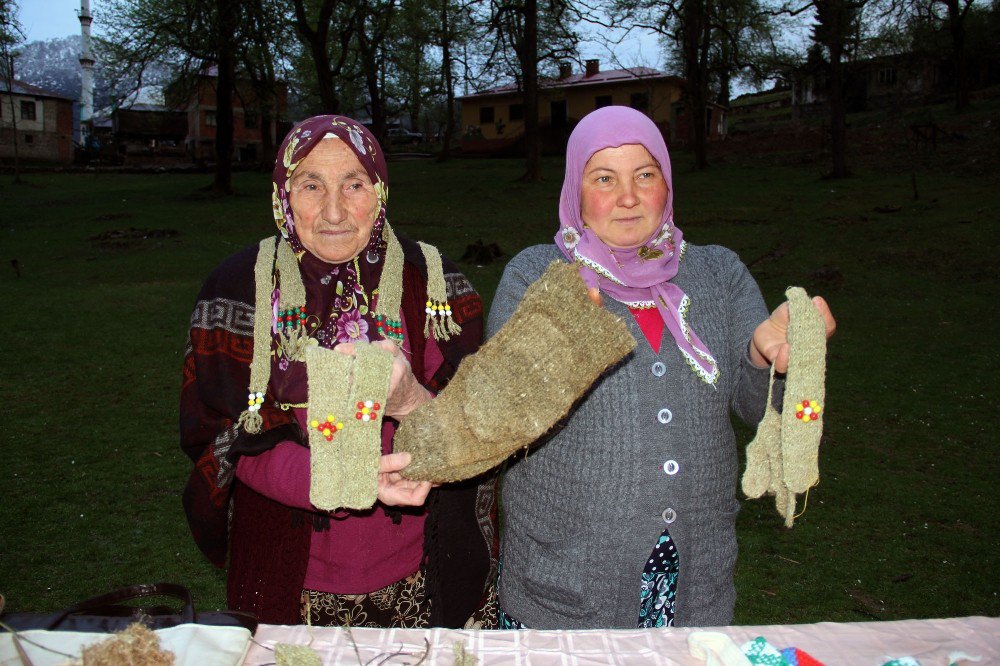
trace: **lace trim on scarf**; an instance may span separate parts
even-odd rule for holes
[[[574,258],[577,262],[582,264],[602,276],[621,286],[628,286],[613,275],[605,268],[595,261],[580,254],[578,251],[574,250]]]
[[[704,383],[715,386],[720,375],[720,371],[716,360],[709,354],[700,350],[693,344],[687,319],[687,312],[691,302],[689,297],[685,294],[678,308],[681,331],[687,341],[698,356],[712,366],[712,372],[707,372],[691,354],[682,348],[678,347],[688,364]]]
[[[647,300],[643,301],[618,301],[627,307],[631,309],[640,309],[638,310],[652,309],[656,308],[655,302],[651,300]]]

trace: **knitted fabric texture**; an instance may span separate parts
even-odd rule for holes
[[[282,239],[277,242],[275,250],[275,268],[279,277],[280,291],[279,308],[284,311],[306,307],[306,291],[300,274],[298,261],[289,243]],[[305,348],[311,344],[317,344],[316,339],[310,337],[305,326],[286,326],[279,333],[279,350],[289,361],[305,361]]]
[[[824,321],[803,289],[791,286],[786,291],[789,307],[789,325],[787,333],[789,356],[782,410],[779,414],[773,403],[775,372],[773,365],[766,412],[758,427],[757,434],[747,447],[747,465],[742,480],[743,491],[749,498],[757,498],[766,493],[774,494],[778,512],[784,517],[786,526],[791,527],[794,522],[796,501],[795,494],[804,492],[819,482],[818,453],[825,410],[826,334]]]
[[[305,352],[309,381],[309,400],[308,415],[311,468],[310,503],[323,510],[371,508],[377,499],[379,462],[381,454],[381,420],[388,392],[393,361],[391,354],[369,344],[355,343],[355,357],[320,347],[309,347]]]
[[[448,482],[470,478],[501,464],[513,452],[529,445],[553,427],[606,369],[621,360],[636,346],[623,321],[591,302],[575,265],[555,260],[525,294],[516,311],[497,334],[476,353],[465,358],[450,384],[433,400],[417,409],[402,421],[395,435],[395,450],[411,452],[413,460],[403,474],[412,479]]]
[[[270,375],[270,364],[271,324],[270,317],[255,316],[253,330],[254,341],[250,372],[248,407],[239,415],[237,423],[250,433],[255,434],[261,432],[262,418],[259,413]],[[259,248],[254,269],[255,289],[255,308],[257,313],[270,312],[270,302],[272,283],[271,276],[273,267],[276,239],[269,237],[260,241]]]

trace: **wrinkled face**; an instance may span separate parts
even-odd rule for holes
[[[320,141],[306,157],[298,163],[289,184],[289,201],[294,219],[296,233],[303,246],[316,257],[329,263],[341,263],[355,258],[367,244],[379,210],[379,202],[371,180],[355,154],[339,139],[325,139]]]
[[[581,192],[581,216],[585,224],[608,246],[615,249],[627,249],[636,248],[651,237],[659,229],[669,190],[659,165],[644,146],[637,144],[627,144],[622,146],[602,149],[591,156],[584,169]]]

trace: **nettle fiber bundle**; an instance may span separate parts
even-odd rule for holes
[[[404,419],[395,435],[394,450],[411,452],[413,461],[402,473],[410,479],[449,482],[470,478],[499,465],[513,452],[528,446],[552,428],[605,371],[635,348],[635,341],[621,320],[592,302],[576,266],[556,260],[526,292],[516,311],[497,334],[472,355],[464,359],[450,384],[435,398]]]

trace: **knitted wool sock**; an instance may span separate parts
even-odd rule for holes
[[[402,421],[395,435],[395,451],[409,451],[414,459],[404,472],[409,479],[449,482],[470,478],[502,463],[511,453],[534,442],[552,427],[591,386],[604,371],[634,349],[635,342],[623,322],[589,300],[577,266],[556,260],[525,294],[516,311],[497,334],[472,355],[465,358],[448,386],[433,400],[417,409]]]
[[[765,414],[758,427],[757,434],[747,447],[747,464],[742,480],[742,489],[749,498],[757,498],[766,493],[775,495],[776,509],[784,517],[787,528],[793,526],[796,504],[795,493],[803,493],[818,482],[818,449],[822,432],[821,417],[825,400],[825,362],[826,340],[825,324],[804,289],[791,287],[785,292],[789,302],[789,359],[781,414],[774,407],[775,370],[772,365],[770,384]]]
[[[826,339],[825,323],[803,288],[791,287],[786,292],[790,308],[790,318],[787,336],[789,344],[789,370],[787,374],[782,417],[782,457],[785,485],[791,492],[802,493],[818,483],[818,450],[822,433],[822,411],[825,405]]]
[[[758,498],[767,493],[776,493],[776,482],[780,477],[781,466],[780,457],[781,415],[772,407],[773,401],[774,378],[773,371],[767,397],[767,407],[764,415],[758,426],[755,438],[746,447],[746,468],[742,478],[742,491],[750,498]],[[772,455],[777,457],[776,464],[772,459]]]
[[[324,510],[370,508],[377,499],[379,462],[381,454],[381,423],[391,375],[392,355],[369,344],[355,343],[355,357],[324,348],[312,346],[305,350],[308,378],[308,413],[311,466],[310,500],[313,505]]]

